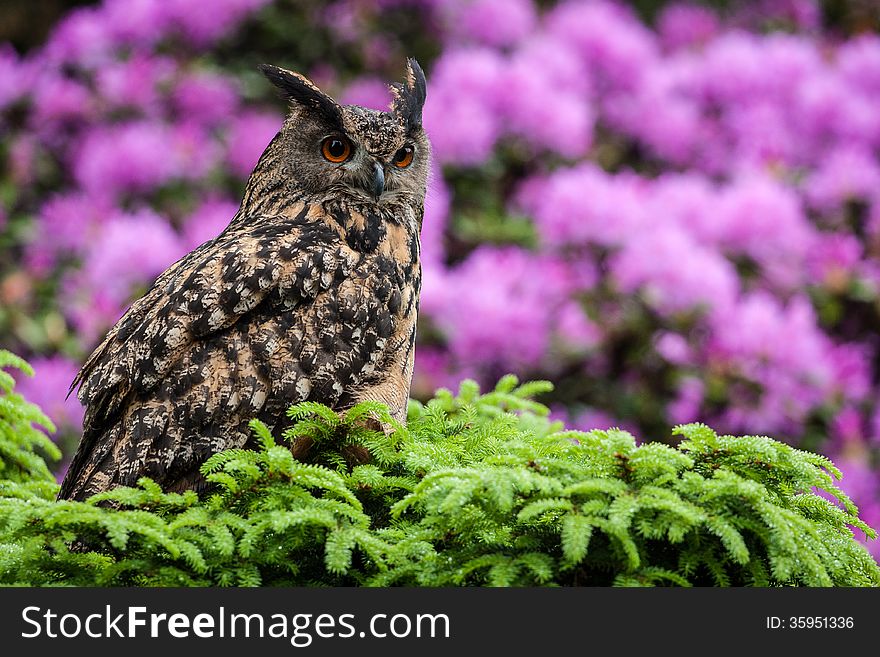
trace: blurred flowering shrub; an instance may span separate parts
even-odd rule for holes
[[[231,217],[248,172],[280,124],[282,109],[254,68],[265,60],[306,72],[345,102],[381,107],[389,100],[382,80],[399,78],[405,55],[416,55],[430,75],[425,120],[437,155],[423,234],[425,277],[414,395],[422,398],[469,375],[487,384],[508,371],[556,382],[556,393],[545,401],[576,428],[631,427],[641,435],[664,436],[671,424],[704,421],[724,432],[767,434],[835,457],[867,524],[880,526],[880,84],[880,39],[870,22],[844,29],[810,0],[765,0],[720,6],[662,2],[644,14],[609,0],[398,0],[283,3],[269,0],[215,0],[208,11],[196,0],[109,0],[65,15],[42,47],[22,54],[0,43],[0,250],[0,344],[32,358],[38,376],[25,384],[57,423],[75,433],[82,410],[63,396],[76,365],[151,279],[186,251],[217,234]]]

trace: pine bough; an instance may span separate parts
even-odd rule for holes
[[[301,403],[289,409],[290,425],[277,440],[262,423],[251,422],[262,446],[258,451],[230,450],[211,457],[202,468],[213,488],[205,495],[164,493],[153,481],[95,496],[86,503],[53,500],[58,487],[43,457],[59,458],[58,450],[35,425],[53,431],[51,421],[14,391],[14,378],[0,369],[0,585],[159,586],[392,586],[708,585],[725,586],[880,586],[880,567],[854,536],[854,530],[875,538],[850,499],[834,485],[841,474],[828,459],[761,436],[720,436],[701,423],[678,426],[670,443],[638,441],[622,430],[567,432],[533,397],[552,388],[546,381],[520,385],[514,376],[504,377],[493,391],[482,395],[474,381],[464,381],[457,396],[443,389],[426,405],[412,401],[406,428],[395,423],[381,404],[363,403],[340,415],[319,404]],[[307,463],[296,460],[285,444],[304,437],[314,441]],[[351,466],[345,456],[353,447],[370,452],[370,463]],[[0,366],[30,371],[25,361],[0,350]],[[376,431],[376,419],[394,431]]]

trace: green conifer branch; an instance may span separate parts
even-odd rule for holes
[[[457,394],[442,389],[428,404],[410,403],[406,428],[393,421],[384,406],[366,401],[340,415],[316,403],[298,404],[289,410],[290,425],[277,439],[262,422],[251,422],[260,449],[225,451],[206,460],[201,470],[211,484],[207,493],[166,493],[151,479],[98,495],[85,502],[54,502],[57,487],[43,458],[59,454],[35,423],[51,431],[51,422],[14,392],[14,379],[0,370],[0,585],[300,586],[307,585],[506,586],[591,585],[646,586],[741,585],[880,586],[880,567],[853,535],[856,530],[873,539],[877,533],[858,518],[856,506],[835,484],[841,473],[828,459],[767,438],[721,436],[700,423],[675,428],[679,444],[640,443],[623,430],[568,432],[532,397],[549,389],[546,382],[521,383],[513,376],[506,377],[484,395],[473,381],[464,381]],[[314,441],[305,461],[295,459],[289,445],[305,437]],[[27,365],[7,352],[0,352],[0,362],[28,373]],[[355,462],[345,455],[355,446],[369,456]]]

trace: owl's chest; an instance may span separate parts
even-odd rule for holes
[[[420,246],[419,239],[419,218],[413,209],[407,206],[398,209],[393,213],[383,213],[377,210],[367,209],[357,210],[343,209],[344,215],[339,222],[343,229],[341,236],[345,244],[358,261],[353,273],[382,299],[390,302],[389,308],[394,315],[408,316],[417,306],[417,298],[421,284]]]

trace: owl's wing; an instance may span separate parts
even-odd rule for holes
[[[280,304],[290,311],[310,304],[321,290],[349,275],[355,256],[341,240],[333,227],[320,219],[321,207],[301,204],[289,215],[232,224],[249,226],[240,230],[228,230],[171,266],[141,299],[133,304],[83,366],[72,386],[80,385],[78,397],[86,405],[83,438],[63,484],[60,497],[67,497],[86,469],[95,467],[97,457],[112,447],[108,443],[119,439],[119,432],[110,431],[134,402],[149,406],[157,395],[168,397],[172,388],[157,390],[160,382],[167,388],[169,375],[180,376],[182,365],[196,357],[209,359],[231,359],[232,341],[247,341],[248,320],[255,315],[266,315],[265,303]],[[227,414],[236,412],[236,403],[227,399],[223,409]],[[193,403],[192,394],[184,391],[178,405]]]

